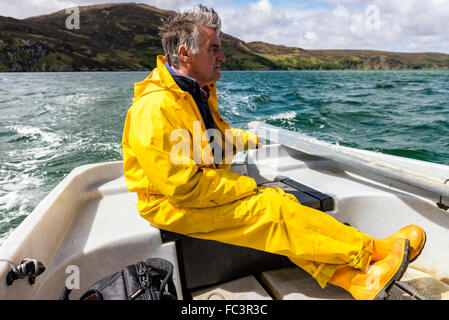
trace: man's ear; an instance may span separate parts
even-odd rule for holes
[[[182,62],[186,63],[190,63],[191,57],[190,59],[190,54],[185,46],[186,45],[180,45],[178,49],[178,53],[179,57],[180,58]]]

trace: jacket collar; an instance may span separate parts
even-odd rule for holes
[[[175,91],[182,92],[184,91],[182,91],[174,80],[168,69],[167,69],[165,65],[168,61],[164,56],[160,55],[157,58],[157,71],[160,78],[160,80],[161,86]]]
[[[199,95],[203,101],[207,102],[209,97],[210,89],[207,85],[201,88],[200,87],[197,80],[193,78],[180,74],[171,67],[168,62],[165,65],[165,66],[172,76],[178,85],[182,90],[190,93],[193,97]]]
[[[160,78],[160,82],[162,87],[170,89],[179,92],[184,92],[177,84],[169,70],[167,69],[166,64],[168,61],[164,56],[160,55],[157,58],[157,71]],[[209,90],[208,93],[211,88],[216,86],[216,81],[212,81],[206,85]],[[195,81],[197,81],[191,78],[189,78]]]

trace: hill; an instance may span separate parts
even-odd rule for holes
[[[369,70],[416,69],[449,68],[449,55],[440,53],[413,53],[391,52],[371,50],[306,50],[297,48],[278,46],[260,42],[252,42],[245,45],[248,50],[261,56],[276,64],[277,67],[284,69],[359,69]]]
[[[162,54],[161,42],[157,29],[162,18],[176,13],[143,4],[125,3],[87,6],[80,7],[80,29],[66,29],[66,21],[69,15],[63,10],[51,14],[21,19],[0,16],[0,71],[80,71],[93,70],[98,71],[121,70],[149,70],[155,67],[155,59],[158,54]],[[228,59],[223,65],[223,69],[234,70],[314,69],[390,69],[421,68],[449,68],[449,55],[436,53],[396,53],[376,51],[341,50],[307,50],[258,42],[246,42],[223,33],[221,37],[223,49]]]

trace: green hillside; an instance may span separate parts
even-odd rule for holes
[[[158,54],[162,54],[161,41],[156,31],[161,19],[176,12],[162,10],[148,5],[126,3],[128,4],[109,4],[80,7],[80,29],[66,29],[66,20],[69,15],[63,10],[50,14],[20,20],[0,16],[0,71],[75,71],[148,70],[155,67],[155,59]],[[306,50],[257,42],[248,43],[226,34],[222,34],[222,44],[227,60],[222,67],[229,70],[317,69],[384,69],[425,68],[449,68],[449,55],[436,53],[395,53],[375,51],[340,50]]]
[[[279,67],[283,69],[358,69],[364,70],[400,69],[449,68],[449,55],[440,53],[412,53],[392,52],[369,50],[305,50],[297,48],[278,46],[260,42],[251,42],[246,45],[248,50],[272,61]]]

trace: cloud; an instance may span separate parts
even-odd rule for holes
[[[255,40],[263,40],[266,42],[271,42],[277,38],[280,32],[290,27],[288,23],[286,23],[288,20],[283,11],[273,6],[269,0],[260,0],[259,2],[242,5],[240,8],[226,7],[228,8],[220,7],[217,10],[221,16],[223,24],[223,31],[230,34],[241,38],[246,41]]]
[[[278,6],[268,0],[260,0],[259,2],[239,5],[236,9],[223,8],[222,12],[224,31],[247,41],[260,41],[312,49],[369,49],[393,51],[433,51],[449,53],[449,0],[430,0],[426,1],[410,0],[406,1],[392,0],[372,0],[368,1],[354,0],[348,0],[308,1],[310,5],[294,6]],[[316,4],[327,4],[321,6]]]
[[[261,41],[311,49],[371,49],[393,51],[432,51],[449,53],[449,0],[409,0],[405,1],[395,0],[305,0],[301,2],[282,0],[156,0],[138,1],[164,9],[179,11],[189,8],[198,3],[212,6],[219,12],[223,22],[223,31],[246,41]],[[134,2],[125,0],[22,0],[20,1],[1,1],[0,6],[0,15],[12,16],[18,18],[49,13],[69,7],[102,3]]]
[[[45,14],[63,9],[69,7],[73,7],[74,5],[72,1],[55,0],[45,0],[41,1],[31,0],[24,1],[4,1],[0,2],[0,15],[4,16],[8,16],[16,18],[21,19],[32,16],[38,15]]]

